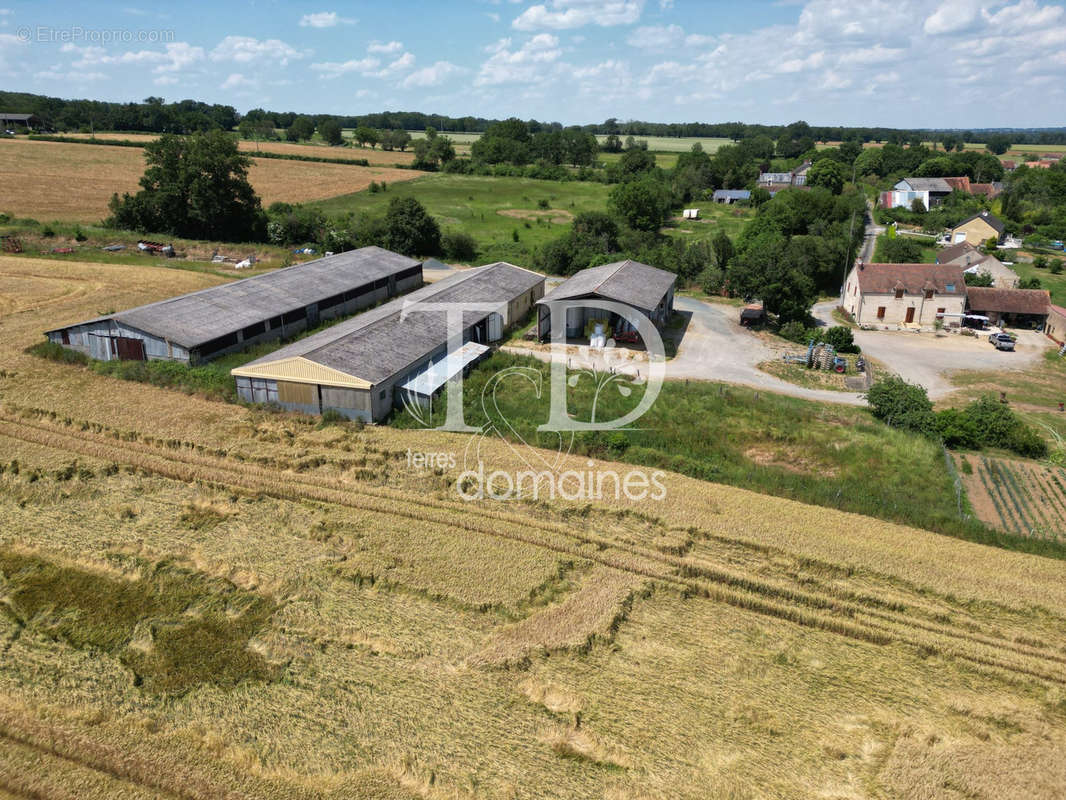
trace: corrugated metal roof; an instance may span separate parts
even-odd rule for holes
[[[714,191],[712,199],[716,200],[720,198],[725,199],[730,199],[749,200],[751,194],[750,190],[740,190],[720,189]]]
[[[951,185],[943,178],[918,178],[908,177],[899,182],[905,183],[914,191],[925,191],[941,193],[950,193],[952,189]],[[898,188],[899,183],[895,184]]]
[[[644,310],[654,310],[676,280],[676,275],[632,260],[628,260],[599,266],[580,271],[547,294],[539,303],[545,303],[553,300],[572,299],[591,295],[628,304]]]
[[[284,347],[241,368],[262,368],[261,374],[269,373],[272,364],[297,356],[376,385],[406,370],[448,342],[446,315],[437,311],[403,311],[412,302],[437,303],[506,303],[543,282],[544,276],[504,262],[498,262],[479,268],[464,270]],[[464,326],[474,325],[491,311],[464,312]]]
[[[489,350],[488,346],[474,342],[468,342],[455,350],[450,352],[443,358],[428,365],[414,377],[404,383],[401,388],[412,393],[428,396],[434,393],[448,381]]]
[[[321,385],[365,389],[371,387],[368,382],[300,357],[294,357],[256,366],[257,362],[231,370],[231,375],[238,377],[263,378]]]
[[[418,261],[378,247],[367,247],[326,257],[127,310],[93,320],[112,319],[190,349],[249,326],[306,306],[418,265]]]

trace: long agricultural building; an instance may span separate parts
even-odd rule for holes
[[[422,407],[450,379],[463,372],[489,351],[489,344],[501,340],[505,331],[523,318],[544,294],[544,276],[507,263],[501,262],[455,274],[291,344],[231,371],[236,380],[238,394],[245,402],[270,403],[289,410],[318,414],[331,409],[349,418],[375,422],[385,419],[394,408],[416,403]],[[462,345],[450,349],[447,309],[455,303],[478,304],[478,309],[462,309]]]
[[[194,365],[260,342],[288,338],[327,319],[348,315],[423,285],[421,262],[378,247],[367,247],[322,258],[46,332],[50,341],[100,360],[174,360]]]

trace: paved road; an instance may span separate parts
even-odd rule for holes
[[[864,218],[865,230],[864,241],[858,257],[866,263],[872,262],[876,245],[877,237],[886,231],[883,227],[876,225],[874,221],[874,208],[872,202],[867,201],[867,212]]]
[[[867,355],[883,363],[886,367],[910,382],[924,386],[933,400],[951,393],[955,389],[949,377],[952,372],[963,370],[999,371],[1025,369],[1039,359],[1048,348],[1047,341],[1041,334],[1031,331],[1019,331],[1016,350],[1012,352],[997,351],[984,337],[971,338],[955,334],[916,333],[908,331],[866,331],[855,329],[853,333],[855,341]],[[825,325],[836,325],[831,315],[837,301],[830,301],[813,306],[812,315]]]

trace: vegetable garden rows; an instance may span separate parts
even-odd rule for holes
[[[1006,531],[1033,537],[1066,541],[1066,468],[970,455],[968,462],[972,470],[967,480],[970,497],[978,517],[988,524]]]

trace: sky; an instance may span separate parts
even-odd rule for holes
[[[408,0],[404,2],[257,2],[99,3],[0,0],[0,88],[66,97],[138,102],[149,95],[230,104],[242,113],[257,106],[279,111],[349,114],[396,110],[501,118],[513,116],[574,124],[619,120],[785,123],[800,119],[819,125],[968,128],[1066,126],[1066,0],[701,0]]]

